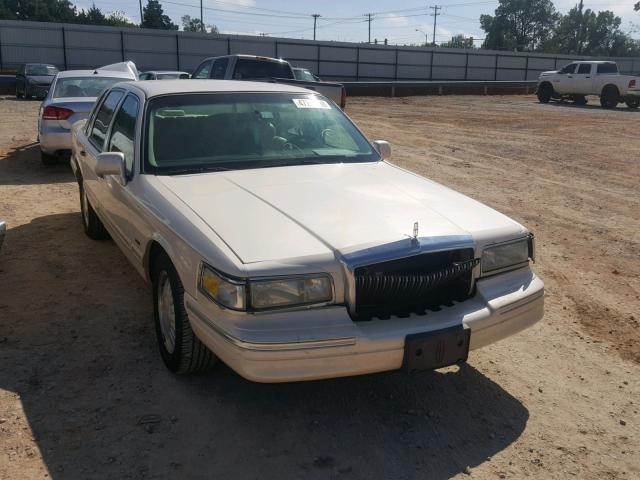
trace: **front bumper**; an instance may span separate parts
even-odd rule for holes
[[[55,154],[61,151],[71,151],[71,130],[59,125],[57,121],[49,121],[43,120],[40,128],[39,137],[40,147],[43,152],[50,154]]]
[[[640,97],[640,90],[628,90],[627,92],[627,96],[637,98],[635,97]]]
[[[539,321],[543,317],[544,283],[527,268],[477,281],[477,295],[461,303],[422,315],[365,322],[353,322],[343,305],[292,312],[280,312],[278,319],[272,313],[266,316],[258,315],[244,328],[234,328],[227,318],[228,312],[213,305],[204,305],[185,293],[185,302],[192,328],[201,341],[235,371],[247,379],[259,382],[280,382],[309,380],[356,375],[399,369],[403,363],[405,337],[409,334],[433,331],[460,325],[471,330],[471,349],[480,348],[519,332]]]

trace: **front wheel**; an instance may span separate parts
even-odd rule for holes
[[[154,308],[154,317],[157,341],[163,361],[169,370],[178,374],[186,374],[204,371],[210,368],[217,362],[217,358],[197,337],[191,328],[188,316],[184,304],[184,288],[175,268],[166,254],[162,253],[156,260],[152,273]]]
[[[536,94],[538,99],[540,103],[548,103],[553,95],[553,88],[549,84],[545,83],[538,87]]]
[[[22,99],[24,97],[24,93],[20,91],[18,86],[16,84],[16,91],[15,95],[17,99]]]
[[[638,98],[634,99],[626,100],[625,102],[628,108],[633,109],[637,109],[640,105],[640,98]]]
[[[91,205],[81,180],[79,186],[80,204],[81,208],[82,220],[85,233],[88,237],[94,240],[104,240],[109,238],[109,235],[103,224],[95,212],[95,211]]]

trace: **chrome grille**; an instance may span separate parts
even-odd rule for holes
[[[481,259],[473,258],[473,249],[460,249],[440,252],[425,253],[411,257],[360,267],[355,270],[356,302],[354,320],[369,320],[374,317],[384,319],[394,316],[407,316],[413,313],[424,314],[429,310],[438,310],[444,306],[450,306],[456,301],[463,301],[472,294],[472,271],[478,264]]]

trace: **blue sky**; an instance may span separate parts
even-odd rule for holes
[[[364,14],[375,13],[371,25],[372,39],[388,39],[390,44],[407,44],[424,42],[425,33],[432,42],[433,22],[432,10],[428,6],[439,5],[443,7],[437,19],[436,42],[447,41],[452,35],[460,33],[482,40],[484,34],[479,27],[478,17],[484,13],[492,14],[498,4],[498,0],[442,0],[429,4],[412,0],[400,1],[386,0],[373,2],[362,0],[325,0],[321,2],[295,2],[283,0],[203,0],[205,24],[214,23],[223,33],[256,34],[311,39],[313,32],[313,21],[310,15],[315,12],[321,15],[318,23],[317,38],[321,40],[352,41],[366,41],[368,33]],[[593,3],[585,0],[585,8],[596,10],[612,10],[623,19],[622,28],[640,39],[640,13],[632,11],[635,0],[597,0]],[[160,0],[165,11],[178,25],[183,14],[199,17],[199,0]],[[95,4],[105,12],[122,11],[135,22],[139,22],[139,2],[128,0],[96,0]],[[557,0],[553,3],[559,11],[565,13],[578,2],[574,0]],[[80,0],[73,3],[80,7],[91,5],[91,0]]]

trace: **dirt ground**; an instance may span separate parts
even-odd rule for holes
[[[67,165],[45,168],[40,164],[36,135],[37,102],[0,100],[0,217],[8,221],[8,235],[0,255],[0,479],[263,478],[360,479],[528,478],[640,479],[640,136],[640,112],[537,103],[533,97],[451,97],[394,99],[349,99],[348,112],[371,138],[391,141],[395,162],[489,204],[527,225],[537,234],[539,259],[534,268],[547,284],[545,320],[525,332],[471,355],[467,366],[413,375],[397,372],[311,383],[263,385],[246,382],[224,366],[204,375],[178,379],[166,371],[156,350],[149,290],[112,242],[91,242],[82,232],[76,184]]]

